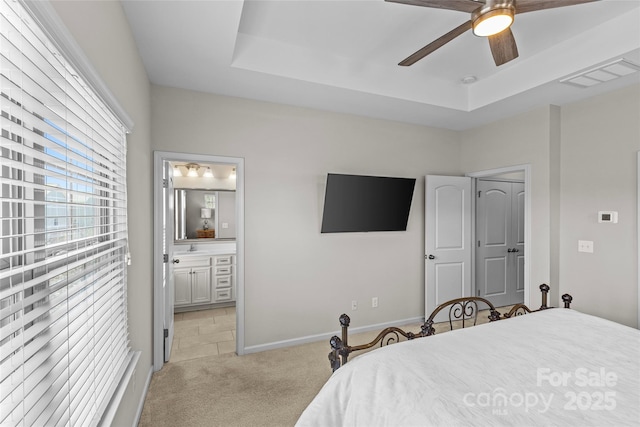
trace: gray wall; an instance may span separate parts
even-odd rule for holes
[[[638,323],[637,183],[636,153],[640,150],[640,85],[635,86],[561,107],[550,106],[462,133],[461,168],[465,171],[483,170],[501,166],[528,163],[532,165],[532,281],[531,298],[532,304],[539,300],[537,284],[548,283],[552,290],[552,301],[559,305],[560,294],[569,293],[574,295],[574,308],[635,327]],[[619,224],[597,224],[597,212],[602,210],[619,211]],[[594,240],[594,254],[577,253],[577,240]]]
[[[351,300],[357,300],[361,303],[352,325],[358,326],[422,316],[424,301],[423,247],[424,243],[424,175],[428,173],[459,173],[459,135],[455,132],[398,123],[161,87],[152,86],[153,150],[175,151],[175,140],[182,140],[181,150],[191,153],[239,157],[245,158],[245,339],[247,347],[335,331],[339,314],[350,310]],[[392,176],[417,178],[407,232],[320,234],[324,184],[327,172]],[[379,308],[372,309],[370,299],[376,295],[379,299]]]
[[[129,331],[132,349],[142,351],[138,365],[114,420],[115,426],[130,426],[135,418],[152,362],[152,211],[152,152],[150,144],[150,134],[149,81],[139,56],[127,21],[120,3],[113,1],[97,1],[79,2],[53,1],[53,5],[63,21],[92,63],[94,67],[135,123],[135,128],[128,138],[128,198],[130,249],[133,261],[128,270],[128,303]]]
[[[236,238],[236,193],[229,191],[218,191],[218,226],[216,232],[216,238]],[[225,230],[222,226],[224,222],[229,226]]]
[[[552,288],[553,294],[557,294],[557,285],[550,282],[550,249],[551,245],[550,226],[550,145],[549,128],[554,109],[549,106],[514,117],[496,122],[470,131],[462,132],[461,168],[466,172],[472,172],[524,164],[531,164],[531,192],[532,212],[531,225],[532,231],[531,254],[531,271],[530,302],[533,306],[540,301],[539,284],[548,283]]]
[[[561,148],[561,205],[560,228],[560,289],[573,295],[578,309],[636,327],[638,304],[637,199],[637,153],[640,149],[640,86],[635,86],[567,106],[562,109]],[[597,211],[610,210],[619,211],[619,224],[597,223]],[[594,242],[594,253],[577,253],[577,240],[590,240]]]

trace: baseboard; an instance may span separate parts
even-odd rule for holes
[[[244,347],[244,354],[256,353],[264,351],[277,349],[310,343],[324,340],[328,340],[335,335],[340,335],[340,331],[332,331],[334,332],[329,332],[292,339],[257,345],[253,346]],[[373,331],[377,330],[381,330],[387,327],[393,326],[397,327],[410,324],[424,322],[424,317],[417,317],[407,319],[364,326],[352,328],[349,328],[349,334],[355,334]]]
[[[144,385],[143,392],[140,399],[132,427],[137,427],[139,423],[141,418],[145,400],[149,389],[153,373],[153,366],[150,366],[146,380]]]

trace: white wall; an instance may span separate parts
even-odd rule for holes
[[[245,296],[245,341],[247,347],[338,330],[337,317],[344,312],[350,313],[351,300],[359,300],[360,306],[351,325],[358,326],[423,316],[424,175],[428,173],[459,173],[459,146],[456,132],[365,118],[161,87],[152,86],[153,149],[157,150],[240,157],[245,158]],[[407,232],[320,234],[320,227],[325,179],[328,172],[407,177],[418,178]],[[379,307],[374,311],[371,307],[372,296],[379,297]]]
[[[562,108],[561,149],[561,213],[560,236],[560,279],[561,291],[572,294],[577,309],[633,326],[637,325],[638,300],[637,205],[637,153],[640,149],[640,84],[611,94],[600,96]],[[619,212],[619,224],[597,224],[597,211],[610,210]],[[594,242],[594,253],[577,253],[577,240],[590,240]]]
[[[128,305],[129,329],[132,348],[142,352],[135,372],[114,420],[114,426],[130,426],[135,418],[152,362],[152,235],[152,152],[150,146],[150,135],[149,82],[120,3],[113,1],[52,1],[54,8],[111,91],[136,124],[133,133],[128,136],[128,199],[130,250],[132,255],[132,264],[128,270]]]

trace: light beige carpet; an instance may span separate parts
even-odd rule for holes
[[[330,349],[328,339],[324,341],[237,357],[234,353],[168,363],[153,376],[145,402],[139,426],[143,427],[256,426],[293,426],[302,412],[332,374],[327,357]],[[369,342],[377,335],[378,331],[350,336],[349,345],[355,345]],[[420,332],[419,324],[404,326],[405,330]],[[439,333],[449,329],[449,324],[437,324],[436,329]],[[479,315],[478,323],[484,323],[486,316]]]
[[[332,374],[327,357],[329,346],[327,341],[242,356],[227,354],[165,364],[162,370],[154,374],[145,403],[139,426],[159,427],[236,426],[293,426],[304,409]]]

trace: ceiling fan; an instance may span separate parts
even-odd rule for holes
[[[414,53],[402,61],[397,65],[408,66],[413,64],[472,28],[475,35],[488,38],[491,51],[497,67],[518,57],[518,52],[515,40],[510,28],[516,14],[593,2],[599,0],[384,0],[386,1],[419,6],[452,10],[470,13],[472,18]]]

